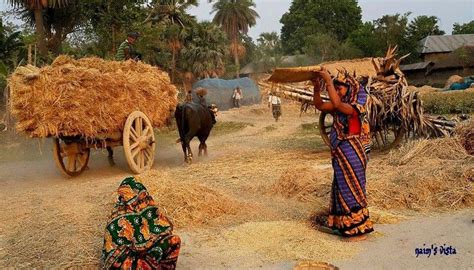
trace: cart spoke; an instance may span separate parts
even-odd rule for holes
[[[67,170],[71,172],[74,172],[75,170],[76,155],[69,155],[67,158],[68,161]]]
[[[135,141],[132,145],[131,143],[130,149],[132,150],[139,146],[139,142],[137,141],[136,143]]]
[[[151,149],[147,147],[147,148],[144,149],[144,152],[148,162],[147,163],[151,162],[152,158],[152,156]]]
[[[149,135],[150,127],[148,126],[147,125],[142,134],[142,135],[148,137]]]
[[[140,151],[139,156],[140,154],[140,165],[139,163],[140,168],[143,168],[144,166],[144,154],[143,152],[145,151]]]
[[[137,141],[138,137],[137,133],[133,126],[131,126],[130,129],[130,137],[133,141]]]
[[[132,150],[131,153],[132,158],[135,159],[135,158],[140,151],[140,149],[138,148],[136,148]]]
[[[143,127],[142,124],[142,119],[143,118],[139,117],[135,120],[135,130],[137,134],[137,135],[139,138],[142,134]]]

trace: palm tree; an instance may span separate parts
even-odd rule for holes
[[[36,33],[38,41],[38,49],[41,55],[45,56],[47,53],[47,48],[46,43],[44,26],[43,19],[43,13],[44,9],[62,7],[68,4],[70,0],[7,0],[12,6],[25,9],[34,12],[34,16]]]
[[[182,53],[184,59],[181,63],[185,63],[184,69],[193,73],[195,77],[200,78],[218,77],[224,73],[225,69],[224,60],[227,54],[227,41],[226,34],[214,24],[209,22],[202,22],[196,26],[191,34],[193,38],[187,46],[183,48]]]
[[[242,46],[240,36],[242,34],[247,34],[250,27],[254,26],[256,23],[256,19],[260,17],[257,12],[253,9],[256,5],[252,0],[218,0],[213,5],[211,13],[215,13],[213,20],[213,22],[220,26],[228,36],[231,42],[230,50],[233,55],[237,71],[237,77],[239,77],[240,68],[239,59],[245,53],[244,46]]]
[[[151,10],[144,23],[160,24],[166,26],[165,35],[168,41],[168,46],[172,54],[171,69],[171,80],[173,81],[175,77],[176,67],[176,59],[183,46],[182,41],[186,35],[186,31],[190,26],[193,23],[194,17],[188,14],[187,11],[191,6],[198,6],[198,0],[156,0],[151,7]]]

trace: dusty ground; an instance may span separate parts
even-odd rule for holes
[[[314,199],[288,198],[275,192],[275,185],[283,175],[309,167],[322,179],[330,183],[331,170],[328,150],[321,141],[313,125],[315,118],[311,113],[300,118],[297,106],[285,106],[282,120],[276,124],[265,106],[253,106],[221,113],[218,119],[220,123],[208,141],[210,155],[206,158],[196,158],[192,166],[183,166],[181,148],[174,143],[176,136],[174,131],[162,131],[158,133],[159,141],[153,170],[139,177],[175,223],[175,232],[183,238],[183,244],[178,269],[237,268],[291,269],[297,261],[308,260],[331,262],[345,269],[392,269],[394,265],[410,269],[434,269],[438,268],[465,269],[473,268],[472,253],[472,227],[473,209],[466,209],[455,213],[443,214],[391,211],[381,210],[373,205],[371,209],[374,219],[380,223],[395,223],[375,226],[377,231],[365,242],[347,243],[334,236],[326,235],[312,229],[309,221],[312,214],[327,207],[326,193],[327,185],[321,186],[321,193]],[[96,151],[89,162],[90,169],[79,177],[71,179],[64,178],[55,167],[51,152],[51,142],[47,140],[40,143],[20,137],[10,138],[3,132],[0,144],[0,195],[2,199],[0,203],[0,267],[38,268],[97,267],[102,245],[102,235],[107,217],[113,205],[114,193],[120,182],[129,172],[121,149],[116,152],[117,167],[109,167],[104,152]],[[450,256],[415,257],[415,249],[425,244],[446,244],[455,247],[458,253]]]

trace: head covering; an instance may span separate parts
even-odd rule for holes
[[[347,86],[348,90],[346,94],[343,98],[343,102],[349,103],[353,105],[358,102],[357,101],[358,96],[360,89],[360,84],[357,80],[355,74],[355,72],[352,76],[347,70],[343,69],[344,70],[338,70],[338,72],[334,78],[333,77],[333,82],[336,86],[337,84]],[[364,103],[365,105],[365,100]]]
[[[200,87],[198,87],[195,91],[196,95],[200,96],[201,97],[205,97],[203,96],[207,95],[208,90],[204,88]]]
[[[363,85],[360,84],[356,78],[355,73],[352,75],[346,70],[338,70],[337,75],[333,79],[333,84],[341,84],[347,86],[348,90],[344,97],[342,97],[342,101],[351,105],[357,110],[360,119],[361,127],[361,131],[359,138],[366,152],[370,151],[371,142],[370,127],[368,119],[366,106],[368,95]],[[338,139],[343,139],[347,137],[348,127],[347,115],[339,112],[336,117],[333,127],[335,128]]]
[[[127,37],[131,37],[136,39],[137,38],[141,35],[137,32],[129,32],[127,36]]]
[[[129,266],[135,265],[151,269],[159,267],[163,260],[170,260],[175,264],[178,256],[180,243],[180,238],[172,234],[173,226],[166,216],[160,212],[157,205],[144,186],[132,177],[128,177],[122,181],[117,191],[118,195],[117,202],[107,223],[102,254],[105,269],[118,268],[131,269]]]

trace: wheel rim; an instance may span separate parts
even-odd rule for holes
[[[139,174],[151,168],[154,160],[155,144],[155,139],[153,129],[151,123],[144,113],[137,111],[129,115],[125,124],[124,128],[123,143],[125,155],[129,166],[132,172]]]
[[[319,120],[319,128],[320,134],[323,140],[326,145],[330,146],[329,134],[330,134],[332,128],[333,122],[333,118],[331,114],[330,113],[322,112],[321,112]]]
[[[383,151],[392,149],[393,148],[398,146],[403,139],[404,133],[404,129],[401,127],[392,127],[388,129],[375,132],[372,137],[373,143],[375,149]]]
[[[90,155],[90,149],[86,147],[82,144],[78,142],[67,143],[62,140],[58,138],[54,138],[53,153],[57,167],[61,170],[62,173],[68,176],[76,176],[80,174],[84,171],[87,166]]]

